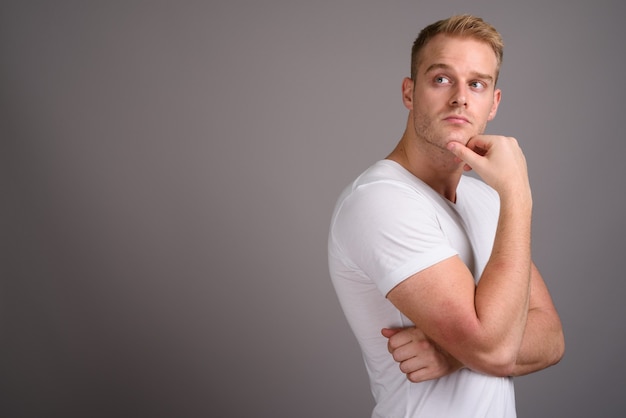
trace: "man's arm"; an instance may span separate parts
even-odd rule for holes
[[[528,317],[523,339],[511,376],[518,376],[538,371],[555,364],[562,358],[564,351],[564,337],[560,319],[541,275],[533,263],[531,274],[531,290]],[[382,334],[389,338],[388,348],[393,357],[397,361],[402,372],[406,374],[408,379],[413,382],[417,382],[442,377],[462,367],[457,360],[440,352],[422,331],[414,327],[402,328],[404,329],[384,330]]]
[[[477,285],[468,269],[458,256],[451,257],[420,272],[403,281],[387,294],[389,300],[440,347],[471,369],[492,375],[507,376],[513,373],[524,335],[529,307],[531,267],[530,240],[532,200],[524,155],[514,138],[479,136],[471,139],[466,147],[459,143],[449,143],[449,150],[475,170],[500,195],[500,214],[491,256]]]
[[[564,336],[561,322],[546,285],[541,275],[533,263],[532,269],[530,302],[526,328],[516,363],[511,375],[518,376],[538,371],[558,363],[564,354],[565,347]]]

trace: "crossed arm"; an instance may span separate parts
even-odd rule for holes
[[[533,265],[531,276],[531,290],[526,325],[519,351],[509,375],[518,376],[541,370],[557,363],[564,354],[564,338],[560,320],[548,290],[538,269]],[[465,366],[458,360],[441,348],[420,329],[415,327],[399,329],[383,329],[382,334],[389,338],[388,345],[389,351],[398,363],[401,371],[406,374],[408,379],[413,382],[418,382],[442,377]]]
[[[425,380],[441,376],[462,367],[497,376],[523,375],[544,368],[559,361],[564,351],[564,345],[561,324],[544,281],[531,259],[530,240],[532,200],[524,156],[513,137],[478,136],[470,140],[467,146],[457,143],[449,144],[448,149],[476,172],[500,194],[500,214],[492,254],[477,285],[469,271],[459,257],[452,257],[426,269],[405,280],[389,292],[387,298],[415,324],[415,328],[398,332],[383,329],[383,335],[389,338],[389,350],[411,380]]]

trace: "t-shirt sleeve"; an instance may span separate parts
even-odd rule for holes
[[[338,244],[354,266],[359,269],[376,284],[381,293],[385,295],[399,283],[422,270],[457,254],[442,232],[433,203],[418,190],[402,183],[390,181],[381,181],[360,186],[352,191],[338,210],[333,230]]]

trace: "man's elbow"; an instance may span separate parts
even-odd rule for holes
[[[560,362],[563,357],[565,353],[565,340],[563,330],[562,332],[562,328],[556,339],[555,345],[553,350],[552,357],[551,361],[549,365],[550,366],[554,365]]]
[[[492,375],[501,377],[514,376],[519,376],[539,371],[557,364],[563,358],[565,350],[565,343],[563,334],[560,331],[559,335],[555,336],[551,339],[551,343],[546,346],[541,355],[534,359],[529,363],[520,362],[516,356],[512,358],[509,353],[505,353],[500,357],[496,357],[497,361],[486,362],[486,369],[484,372]]]
[[[464,334],[463,338],[458,338],[449,345],[451,353],[468,368],[477,372],[493,376],[503,377],[510,376],[515,369],[520,347],[520,341],[512,339],[505,341],[481,334],[477,333]],[[469,327],[464,327],[465,330],[472,329]]]
[[[476,353],[474,357],[466,363],[470,369],[493,376],[500,377],[507,377],[512,375],[516,368],[517,350],[513,348],[500,348],[498,349]]]
[[[555,365],[560,362],[564,355],[565,351],[565,341],[563,331],[561,328],[559,331],[554,333],[551,339],[551,344],[547,344],[546,350],[544,356],[544,368],[546,368]]]
[[[483,365],[485,368],[484,372],[493,376],[502,377],[509,377],[514,373],[516,366],[517,352],[513,350],[501,350],[501,352],[496,352],[489,354],[490,358],[483,359]]]

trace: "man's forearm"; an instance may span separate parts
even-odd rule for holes
[[[484,269],[474,294],[475,323],[463,324],[470,330],[461,338],[463,350],[455,348],[454,344],[441,344],[469,367],[490,374],[508,375],[512,370],[523,339],[529,305],[531,269],[531,236],[532,198],[525,159],[515,139],[488,135],[472,137],[465,147],[452,142],[448,144],[448,149],[474,169],[500,196],[500,214],[491,256]]]
[[[485,328],[491,330],[491,344],[498,349],[493,352],[485,352],[490,356],[498,356],[503,367],[502,373],[507,374],[513,366],[522,341],[526,326],[530,289],[531,266],[530,245],[531,203],[514,204],[508,198],[501,210],[500,220],[491,257],[477,286],[475,299],[477,315]]]
[[[512,375],[519,376],[538,371],[553,365],[559,362],[564,352],[564,336],[558,315],[554,312],[538,309],[531,309],[528,314],[526,327],[522,343]]]

